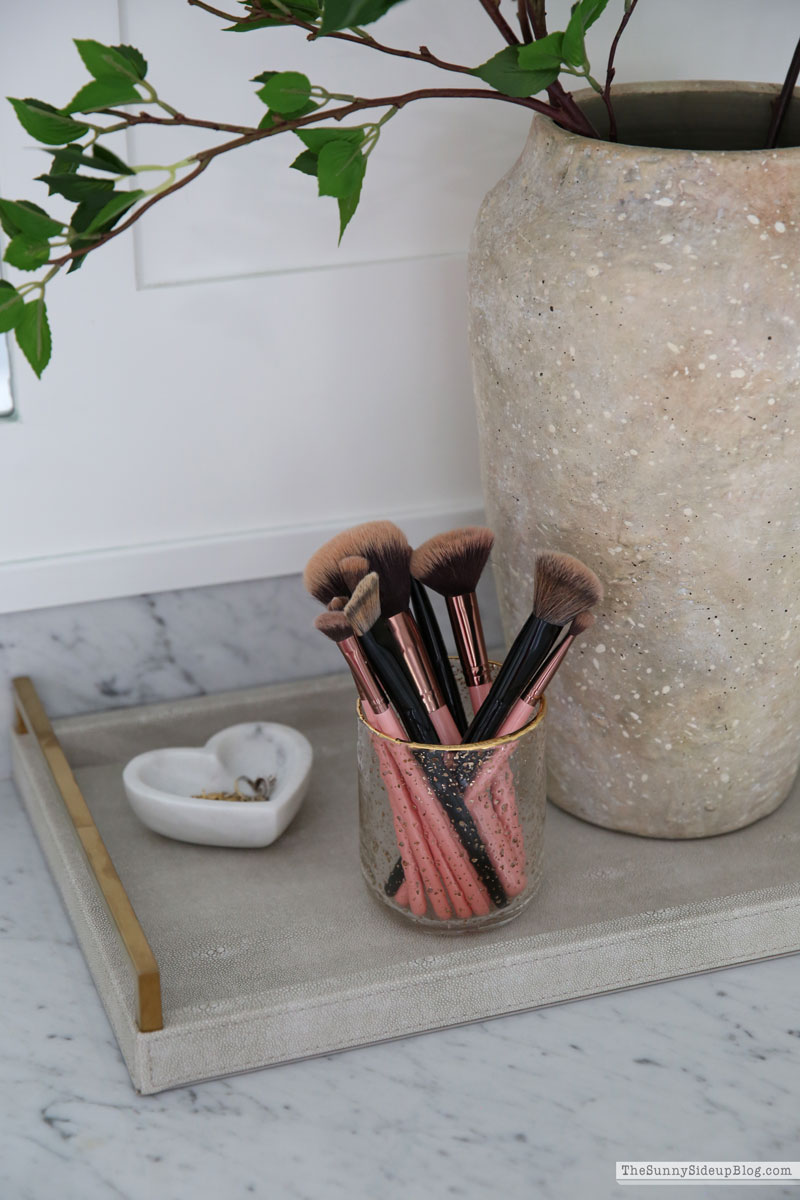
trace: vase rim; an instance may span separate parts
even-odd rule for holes
[[[655,151],[666,156],[713,156],[749,158],[780,155],[782,159],[794,154],[800,154],[800,144],[782,145],[772,148],[761,146],[715,148],[673,144],[662,145],[652,141],[625,140],[611,141],[606,138],[592,138],[566,129],[544,114],[534,114],[532,130],[545,130],[566,140],[574,140],[587,148],[607,151],[610,147],[616,153],[640,154],[644,150]],[[707,95],[716,99],[730,93],[741,99],[749,97],[769,103],[780,94],[781,85],[773,82],[765,82],[734,80],[662,80],[631,82],[615,85],[612,92],[612,99],[627,101],[632,99]],[[582,108],[589,105],[604,111],[601,98],[592,88],[584,88],[573,93],[575,99]],[[795,107],[800,108],[800,87],[794,91]]]

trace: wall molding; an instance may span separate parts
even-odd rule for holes
[[[302,570],[310,554],[337,531],[370,518],[362,514],[329,522],[288,526],[126,547],[114,547],[90,552],[0,563],[0,614],[150,593],[294,574]],[[444,529],[483,522],[484,516],[480,499],[472,505],[464,504],[447,509],[413,510],[375,514],[400,524],[414,545]]]

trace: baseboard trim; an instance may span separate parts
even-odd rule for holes
[[[0,565],[0,614],[112,598],[294,574],[302,570],[312,552],[336,531],[372,517],[362,514],[329,521],[127,547],[115,547],[84,553],[12,561]],[[397,522],[415,544],[442,530],[483,521],[483,509],[479,499],[475,504],[374,514]]]

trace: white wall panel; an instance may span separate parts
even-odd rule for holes
[[[361,210],[337,250],[335,202],[314,196],[314,181],[284,168],[296,151],[284,138],[222,159],[196,184],[152,213],[136,237],[122,236],[51,290],[54,360],[40,384],[14,350],[18,421],[0,423],[0,500],[7,515],[0,533],[0,610],[294,571],[327,530],[355,520],[394,514],[418,537],[443,523],[476,517],[480,502],[465,332],[464,251],[479,198],[512,161],[525,134],[526,115],[499,104],[430,102],[395,118],[369,167]],[[217,20],[176,0],[123,0],[121,12],[107,0],[32,0],[2,14],[0,60],[3,93],[65,102],[85,75],[70,38],[133,41],[150,57],[152,78],[172,102],[196,114],[248,121],[261,113],[247,77],[267,67],[307,67],[315,82],[367,92],[425,85],[434,72],[339,45],[309,47],[290,30],[240,36],[219,32]],[[798,31],[795,5],[783,0],[751,6],[741,0],[642,0],[620,56],[620,77],[780,77]],[[476,0],[408,0],[375,30],[386,42],[426,43],[444,56],[476,62],[496,49],[496,36]],[[48,162],[0,103],[0,194],[44,199],[44,188],[29,182]],[[173,160],[210,139],[203,133],[175,142],[136,135],[131,150],[140,161]],[[594,40],[607,47],[609,18],[602,19]]]

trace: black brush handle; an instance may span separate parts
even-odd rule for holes
[[[516,638],[497,676],[487,697],[464,735],[464,743],[484,741],[496,736],[510,708],[522,693],[526,684],[535,674],[563,631],[563,626],[552,624],[532,615],[525,623]]]
[[[401,665],[397,661],[393,653],[379,642],[371,629],[361,636],[360,640],[367,658],[397,713],[411,740],[427,744],[438,744],[439,738],[428,714]]]
[[[447,705],[453,717],[460,734],[464,735],[468,724],[461,697],[442,635],[441,630],[425,587],[412,576],[411,581],[411,603],[416,622]]]

